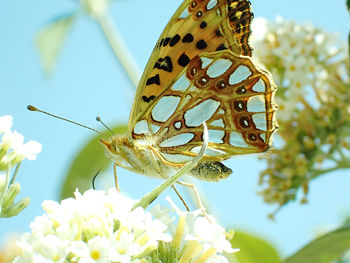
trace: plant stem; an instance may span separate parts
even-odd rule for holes
[[[103,16],[99,16],[95,19],[99,22],[100,27],[105,35],[112,50],[115,55],[128,75],[129,79],[135,88],[137,87],[141,74],[141,72],[137,63],[133,56],[129,50],[120,33],[110,16],[107,13]]]
[[[339,161],[336,166],[327,169],[321,170],[315,170],[313,171],[311,176],[309,180],[311,180],[319,176],[330,172],[335,171],[339,169],[350,169],[350,160],[345,159],[340,161]]]

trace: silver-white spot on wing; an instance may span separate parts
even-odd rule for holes
[[[190,161],[194,158],[193,157],[179,154],[170,154],[162,153],[163,157],[168,161],[174,163],[182,163]]]
[[[241,147],[243,147],[246,148],[250,146],[247,144],[242,136],[242,134],[238,132],[231,132],[230,135],[230,141],[229,141],[232,146]]]
[[[205,121],[206,121],[212,117],[212,116],[216,111],[220,105],[220,102],[210,99],[208,99],[189,110],[184,114],[184,117],[186,125],[190,127],[196,127],[200,125]]]
[[[225,125],[222,119],[217,119],[219,120],[216,120],[210,123],[211,126],[214,126],[224,128],[225,126]]]
[[[227,59],[218,59],[212,65],[211,64],[207,70],[207,75],[211,78],[215,78],[225,73],[229,67],[233,64],[233,62]]]
[[[222,109],[221,108],[218,112],[218,116],[219,114],[224,115],[225,115],[225,111]]]
[[[209,133],[209,142],[218,143],[223,143],[223,138],[225,134],[225,131],[219,130],[210,130],[208,131]]]
[[[265,130],[267,130],[266,113],[256,113],[258,114],[253,114],[252,117],[254,123],[256,127],[257,128],[261,130],[267,131]]]
[[[208,66],[208,65],[212,63],[213,60],[205,57],[202,57],[200,58],[202,63],[201,68],[203,69]]]
[[[175,111],[180,101],[180,97],[174,96],[165,96],[160,99],[156,104],[152,110],[152,116],[155,121],[161,122],[165,122]]]
[[[265,98],[263,95],[258,95],[256,96],[250,97],[247,103],[247,111],[250,112],[264,112],[266,111]]]
[[[160,128],[160,126],[152,124],[151,123],[151,128],[153,132],[154,133],[158,132],[158,131]]]
[[[251,72],[247,66],[240,65],[230,76],[229,79],[229,84],[232,85],[236,84],[248,78],[251,74]]]
[[[213,8],[217,5],[217,0],[210,0],[208,4],[207,5],[207,10],[211,10]]]
[[[146,120],[142,120],[138,122],[137,122],[134,127],[134,133],[139,135],[141,134],[145,134],[149,132],[149,130],[148,125]]]
[[[163,141],[158,145],[161,147],[172,147],[186,144],[194,138],[194,134],[192,133],[182,133],[169,138]]]
[[[265,84],[260,78],[259,81],[256,82],[256,83],[252,88],[253,91],[258,92],[265,92],[266,90]]]
[[[175,128],[177,129],[181,129],[182,125],[181,121],[178,121],[174,123]]]
[[[186,76],[186,75],[184,72],[180,77],[173,85],[171,88],[171,90],[178,91],[184,91],[189,87],[191,83],[190,82]]]
[[[265,142],[266,138],[266,134],[264,133],[262,133],[259,135],[261,139]]]
[[[225,154],[226,153],[222,151],[217,149],[211,148],[208,147],[205,152],[204,155],[211,156],[220,156]],[[196,154],[198,154],[201,148],[201,146],[197,146],[193,148],[192,147],[191,152],[192,152]]]
[[[183,11],[179,17],[181,19],[187,18],[189,15],[188,8],[186,7],[184,11]]]

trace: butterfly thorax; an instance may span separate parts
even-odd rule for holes
[[[108,141],[104,140],[101,140],[102,144],[104,144],[106,148],[106,152],[109,157],[114,160],[117,165],[129,170],[145,175],[159,177],[163,178],[167,178],[170,172],[174,171],[175,167],[171,165],[166,163],[162,158],[158,151],[156,146],[156,142],[154,138],[150,136],[145,136],[144,138],[135,140],[131,139],[126,136],[115,136]],[[180,168],[183,165],[179,165]]]

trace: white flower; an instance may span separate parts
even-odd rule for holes
[[[13,119],[12,116],[8,115],[4,115],[6,116],[0,116],[0,134],[9,130],[12,126]]]
[[[226,239],[225,230],[222,226],[216,224],[214,217],[210,217],[210,223],[207,218],[203,216],[198,216],[201,215],[201,210],[196,211],[191,213],[188,213],[186,217],[187,233],[185,236],[185,240],[196,240],[203,244],[207,245],[211,247],[215,248],[216,251],[220,253],[224,252],[231,253],[236,252],[231,246],[230,242]]]
[[[152,214],[139,207],[132,209],[136,202],[120,194],[114,188],[107,192],[90,190],[82,194],[76,192],[75,197],[64,200],[59,204],[53,201],[45,201],[42,206],[46,213],[42,216],[36,217],[34,222],[30,224],[31,232],[24,234],[19,241],[18,245],[21,251],[19,256],[15,259],[14,263],[39,262],[48,262],[107,263],[116,262],[129,263],[152,262],[153,259],[162,258],[169,258],[176,262],[182,259],[185,263],[187,258],[196,258],[200,262],[226,263],[227,259],[223,256],[222,252],[231,253],[237,251],[231,248],[230,242],[226,240],[226,234],[224,228],[216,224],[214,218],[210,217],[211,222],[201,215],[200,210],[192,213],[182,212],[170,202],[180,217],[176,232],[173,239],[169,233],[170,226],[174,221],[174,217],[169,215],[169,209],[163,209],[158,206],[152,210],[159,219],[155,219]],[[160,243],[164,247],[158,250]],[[163,253],[162,257],[158,253]],[[170,224],[169,227],[164,223]]]
[[[35,160],[38,153],[40,153],[42,149],[42,145],[35,141],[31,140],[26,143],[22,145],[17,150],[16,148],[16,152],[19,158],[22,159]]]
[[[2,138],[0,144],[0,170],[4,170],[12,167],[25,159],[34,160],[36,159],[36,155],[40,152],[42,148],[40,143],[32,140],[24,144],[24,138],[21,134],[16,131],[11,131],[10,129],[12,125],[12,116],[7,115],[0,117],[0,134],[3,133]],[[9,152],[10,148],[12,150]]]
[[[183,231],[181,238],[187,242],[187,251],[185,251],[183,257],[187,256],[191,258],[202,257],[207,262],[227,262],[227,260],[221,253],[225,252],[228,253],[234,253],[239,251],[239,249],[233,249],[230,242],[227,239],[227,234],[224,228],[216,223],[214,217],[207,215],[209,217],[204,216],[201,210],[197,210],[193,212],[184,212],[178,209],[169,196],[167,200],[180,217],[177,231],[178,233]],[[179,243],[180,238],[177,240],[173,240],[174,243]]]
[[[44,201],[43,208],[47,214],[37,217],[30,227],[32,232],[24,234],[18,244],[23,251],[22,256],[17,257],[16,262],[31,262],[33,253],[42,257],[48,262],[63,262],[67,256],[80,263],[99,262],[132,262],[133,258],[146,252],[156,249],[159,241],[170,242],[171,236],[166,233],[168,227],[159,220],[152,218],[151,214],[139,207],[132,211],[135,201],[125,197],[119,193],[114,188],[107,192],[90,190],[82,194],[75,192],[75,199],[71,198],[64,200],[60,204],[52,201]],[[46,245],[47,239],[54,236],[53,241]]]

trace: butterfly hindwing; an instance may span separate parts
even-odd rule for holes
[[[205,53],[192,59],[171,85],[156,102],[147,115],[146,119],[137,123],[143,123],[145,129],[150,126],[158,143],[160,152],[167,161],[174,163],[182,163],[189,160],[198,153],[203,141],[202,137],[203,131],[202,122],[206,121],[209,132],[209,146],[204,158],[211,160],[221,160],[237,154],[253,153],[266,151],[270,143],[270,137],[276,128],[275,113],[277,109],[274,103],[274,95],[276,87],[268,73],[258,68],[249,57],[236,56],[232,51],[228,50],[210,53]],[[143,131],[137,125],[135,137],[140,136],[150,131]]]

